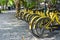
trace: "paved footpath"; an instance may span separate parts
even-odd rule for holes
[[[28,23],[24,22],[26,21],[19,20],[16,18],[15,18],[14,14],[15,16],[15,12],[11,11],[6,12],[8,11],[4,12],[6,13],[3,12],[3,14],[0,14],[0,40],[59,40],[60,38],[59,36],[60,36],[60,35],[58,35],[51,38],[42,38],[44,39],[40,38],[39,39],[34,37],[30,32],[28,28]]]

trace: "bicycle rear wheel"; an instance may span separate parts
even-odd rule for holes
[[[31,32],[35,37],[38,37],[38,35],[36,31],[36,28],[34,27],[35,21],[39,18],[41,18],[39,16],[35,16],[30,22],[29,25]]]
[[[40,18],[36,21],[36,25],[35,23],[37,33],[39,36],[40,37],[47,37],[48,35],[49,32],[50,34],[50,30],[46,30],[45,26],[46,27],[45,25],[52,20],[49,19],[51,18],[41,18],[40,20]]]

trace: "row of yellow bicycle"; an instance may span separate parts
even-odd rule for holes
[[[29,29],[30,29],[32,34],[37,37],[42,37],[49,36],[45,34],[53,32],[55,30],[60,29],[59,25],[60,27],[60,13],[59,15],[60,11],[56,10],[55,8],[53,9],[49,9],[46,11],[46,15],[44,12],[44,9],[42,8],[38,9],[22,9],[19,14],[20,19],[24,20],[29,23]]]

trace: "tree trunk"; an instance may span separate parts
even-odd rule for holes
[[[14,0],[16,8],[16,17],[20,16],[19,15],[20,9],[20,0]]]
[[[6,0],[6,10],[8,6],[8,0]]]

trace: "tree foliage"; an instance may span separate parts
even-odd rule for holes
[[[6,4],[6,0],[0,0],[0,5],[5,5]]]
[[[51,0],[52,4],[56,4],[57,0]]]
[[[8,5],[11,6],[15,3],[14,2],[13,0],[8,0]]]
[[[9,5],[13,5],[14,1],[12,0],[0,0],[0,5],[6,5],[6,3]]]
[[[31,8],[35,6],[37,5],[35,4],[37,4],[44,1],[45,0],[21,0],[25,8],[26,7]]]

